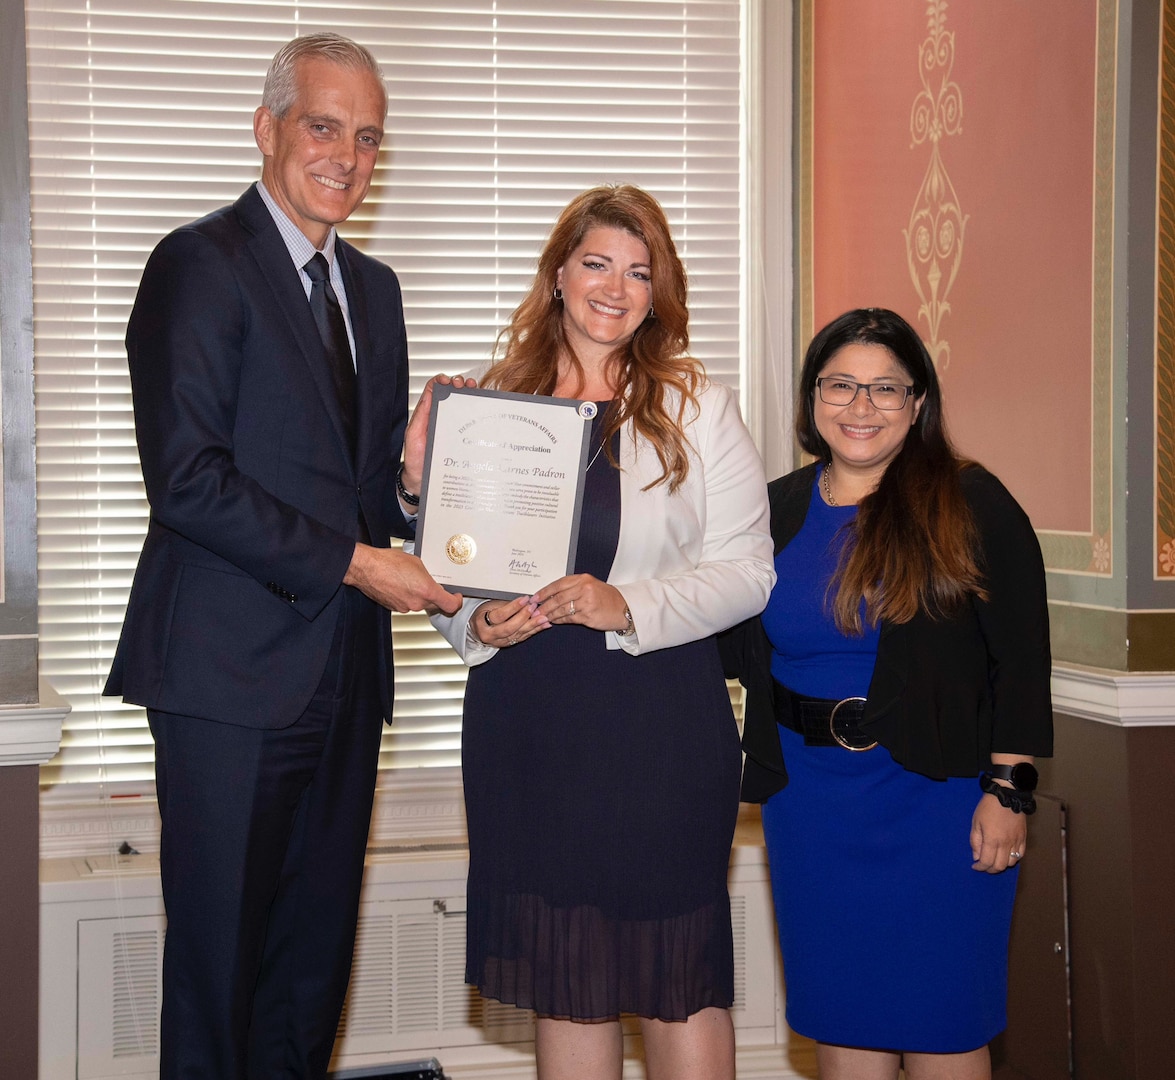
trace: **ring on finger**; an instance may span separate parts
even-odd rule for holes
[[[517,637],[512,635],[508,640],[507,645],[512,646],[516,645],[518,640]]]
[[[1018,859],[1022,858],[1022,853],[1017,851],[1010,852],[1010,859]]]
[[[574,600],[571,600],[569,606],[569,610],[568,612],[569,616],[575,616],[576,610]]]

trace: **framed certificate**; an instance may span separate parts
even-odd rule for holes
[[[507,599],[533,592],[553,580],[572,572],[574,567],[592,420],[598,408],[594,402],[476,389],[458,389],[440,383],[434,387],[415,549],[434,579],[450,591],[473,596]]]

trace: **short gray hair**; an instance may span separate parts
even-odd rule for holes
[[[370,51],[347,37],[331,32],[320,32],[298,37],[283,45],[273,57],[266,76],[261,103],[276,118],[283,119],[296,101],[298,93],[297,67],[300,60],[321,59],[350,70],[368,71],[376,78],[383,93],[386,107],[387,95],[382,69]]]

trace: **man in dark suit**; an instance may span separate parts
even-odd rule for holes
[[[419,467],[397,474],[407,421],[407,352],[399,286],[393,271],[345,243],[334,231],[366,196],[383,134],[387,98],[378,65],[365,48],[329,33],[295,39],[274,56],[253,128],[263,159],[262,178],[235,203],[165,237],[147,263],[126,334],[137,437],[151,517],[107,691],[146,707],[155,742],[163,888],[167,914],[161,1056],[163,1077],[323,1077],[348,982],[382,722],[392,714],[390,610],[457,610],[461,601],[438,586],[415,557],[389,549],[390,536],[407,537]]]

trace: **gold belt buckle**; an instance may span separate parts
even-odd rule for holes
[[[877,746],[877,741],[871,741],[866,745],[861,745],[848,741],[851,736],[862,737],[858,731],[849,732],[846,724],[838,730],[838,713],[842,707],[850,703],[865,703],[866,699],[862,697],[850,697],[840,701],[833,707],[829,719],[830,733],[837,744],[846,749],[853,752],[862,752],[870,750]]]

